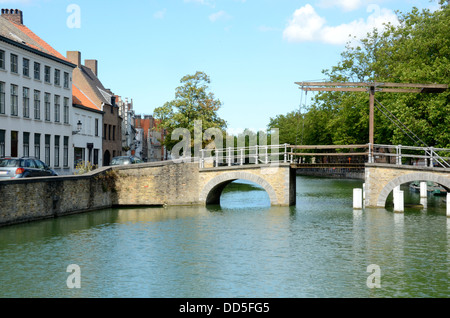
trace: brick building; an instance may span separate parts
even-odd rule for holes
[[[105,88],[98,77],[98,60],[85,60],[84,65],[81,64],[81,53],[78,51],[67,51],[67,59],[77,66],[73,72],[73,84],[86,94],[93,103],[103,111],[103,126],[102,131],[103,141],[102,146],[103,156],[103,166],[110,166],[111,158],[122,155],[122,135],[121,131],[122,119],[119,113],[119,108],[116,103],[116,96],[110,90]]]
[[[141,131],[142,137],[142,147],[143,157],[144,161],[153,162],[158,161],[167,160],[167,154],[165,146],[163,144],[165,136],[165,130],[161,130],[158,126],[158,120],[151,115],[144,115],[143,117],[140,115],[135,115],[135,128],[137,131]]]

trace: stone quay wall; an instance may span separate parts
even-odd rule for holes
[[[205,205],[210,192],[219,196],[223,185],[237,179],[246,179],[255,182],[264,187],[269,194],[273,205],[290,205],[295,204],[295,170],[291,169],[289,165],[280,165],[279,167],[263,166],[226,167],[218,169],[200,169],[198,163],[175,163],[170,161],[138,164],[126,166],[106,167],[82,175],[41,178],[17,179],[0,181],[1,202],[0,207],[0,226],[32,221],[120,206],[150,206]]]
[[[114,189],[113,179],[113,175],[109,169],[99,169],[97,171],[78,176],[68,176],[41,178],[17,179],[5,181],[0,181],[0,226],[38,220],[111,207],[114,203],[116,199],[116,193]]]

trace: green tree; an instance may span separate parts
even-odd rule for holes
[[[180,82],[182,85],[176,88],[174,100],[167,102],[162,106],[155,109],[154,114],[155,118],[160,119],[159,128],[165,128],[169,136],[163,141],[170,151],[176,143],[180,142],[177,140],[172,140],[171,136],[175,129],[180,128],[185,128],[189,131],[191,139],[191,147],[194,147],[194,127],[195,121],[201,121],[202,125],[202,135],[208,128],[219,128],[223,133],[226,127],[226,122],[218,116],[218,112],[222,105],[221,101],[215,97],[213,93],[209,91],[210,77],[203,72],[197,72],[193,75],[187,75],[182,78]],[[204,140],[201,145],[204,147],[206,143]]]
[[[375,29],[356,45],[354,41],[349,43],[341,55],[341,61],[330,69],[323,70],[324,75],[332,82],[372,82],[413,83],[426,84],[431,83],[450,84],[450,10],[447,1],[440,1],[441,9],[434,11],[413,9],[407,13],[398,13],[399,25],[387,24],[382,30]],[[416,141],[411,139],[402,125],[396,124],[384,115],[388,114],[391,119],[397,119],[429,146],[450,147],[450,118],[447,114],[447,107],[450,101],[450,93],[447,91],[441,94],[391,93],[378,93],[376,106],[381,109],[375,111],[375,142],[385,144],[418,145]],[[347,92],[321,92],[316,95],[309,110],[304,116],[304,144],[343,144],[368,142],[368,128],[369,101],[368,94]],[[283,129],[293,130],[293,126],[285,123]],[[269,125],[281,121],[274,117]]]

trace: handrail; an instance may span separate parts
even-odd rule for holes
[[[355,145],[300,145],[281,144],[277,145],[258,145],[237,147],[201,149],[197,157],[181,158],[177,160],[190,160],[194,162],[198,162],[201,168],[205,167],[207,162],[216,167],[225,165],[227,166],[253,164],[253,165],[278,163],[282,162],[287,163],[295,163],[295,157],[355,157],[359,158],[364,157],[363,162],[374,163],[384,163],[396,165],[422,165],[432,167],[438,166],[446,169],[450,169],[450,149],[446,148],[422,147],[398,145],[375,144]],[[317,149],[329,150],[336,149],[369,149],[361,152],[332,152],[328,151],[323,153],[311,152],[294,152],[298,150],[314,150]],[[391,159],[395,159],[393,163]]]

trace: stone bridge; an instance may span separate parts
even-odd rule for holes
[[[428,181],[437,183],[450,190],[450,169],[431,167],[384,164],[378,164],[370,163],[365,165],[365,207],[385,207],[386,201],[390,193],[398,186],[415,181]]]
[[[186,163],[162,162],[155,164],[143,164],[128,166],[122,166],[115,168],[119,176],[116,182],[117,204],[122,206],[145,205],[196,205],[219,204],[222,191],[230,183],[239,179],[251,181],[262,187],[267,192],[272,206],[286,206],[295,205],[296,200],[295,171],[288,163],[214,167],[206,168],[201,168],[198,163]]]

